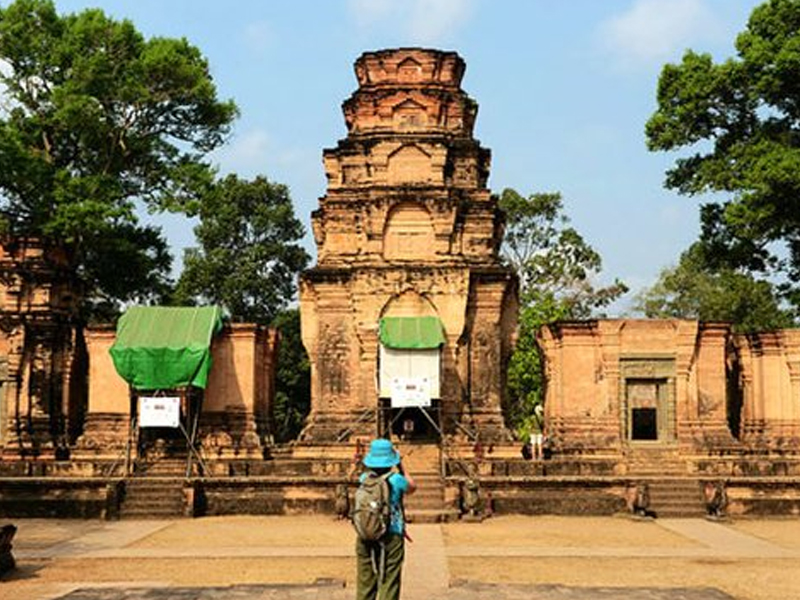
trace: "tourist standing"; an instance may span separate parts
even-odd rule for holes
[[[544,458],[544,427],[544,410],[542,404],[538,403],[535,407],[533,413],[533,417],[531,421],[531,433],[530,437],[532,449],[533,458],[539,460]]]
[[[400,596],[401,574],[404,557],[405,523],[403,511],[403,499],[405,495],[414,493],[416,485],[413,479],[404,469],[399,453],[388,439],[376,439],[371,442],[369,451],[362,461],[368,471],[361,475],[360,480],[362,484],[370,476],[384,477],[389,487],[389,500],[390,516],[387,532],[379,541],[369,542],[357,536],[356,546],[357,566],[357,600],[398,600]]]

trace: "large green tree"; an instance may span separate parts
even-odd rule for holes
[[[296,296],[296,276],[308,264],[310,257],[300,244],[305,229],[295,215],[288,188],[261,177],[249,182],[230,175],[210,186],[202,196],[199,213],[200,223],[194,228],[199,247],[185,249],[184,268],[176,288],[175,301],[182,303],[204,302],[222,305],[234,321],[259,323],[276,327],[280,334],[276,373],[272,432],[279,443],[294,439],[300,431],[310,406],[310,364],[301,340],[299,310],[287,307]]]
[[[0,105],[0,224],[5,235],[46,238],[70,251],[70,266],[89,303],[96,301],[108,306],[117,302],[141,299],[164,291],[170,260],[163,237],[156,228],[140,224],[137,209],[196,211],[198,192],[214,178],[203,158],[204,154],[223,143],[237,109],[231,101],[220,101],[205,57],[184,39],[144,38],[129,21],[114,21],[97,8],[60,16],[50,0],[18,0],[0,9],[0,87],[4,101]]]
[[[223,305],[234,321],[268,324],[295,298],[297,274],[309,263],[309,256],[299,243],[305,233],[302,223],[296,218],[287,186],[258,177],[252,181],[242,180],[233,174],[210,185],[203,195],[198,215],[200,220],[194,231],[200,246],[186,249],[184,257],[184,268],[177,286],[176,295],[179,302],[198,301]]]
[[[743,332],[769,331],[792,325],[792,315],[782,307],[772,284],[768,281],[756,278],[747,271],[724,266],[715,268],[711,267],[706,257],[706,245],[695,242],[681,257],[677,266],[663,270],[657,282],[638,296],[635,308],[650,318],[687,318],[709,321],[730,322],[736,331]]]
[[[561,195],[557,193],[535,193],[525,197],[512,189],[504,189],[498,202],[506,217],[506,228],[502,251],[506,260],[517,272],[521,282],[519,332],[516,348],[508,366],[507,377],[510,404],[507,411],[508,420],[522,437],[530,431],[534,407],[543,401],[545,384],[541,356],[536,337],[542,325],[560,320],[586,318],[598,314],[627,291],[626,285],[618,280],[607,286],[598,286],[596,280],[602,268],[602,258],[571,225],[565,212]]]
[[[663,68],[658,84],[657,109],[646,125],[647,146],[654,151],[690,150],[691,154],[678,159],[667,174],[666,186],[685,194],[693,195],[711,192],[721,194],[721,199],[710,202],[703,210],[703,241],[708,247],[709,264],[782,275],[784,297],[800,308],[800,178],[800,0],[770,0],[753,10],[746,29],[736,39],[737,56],[716,64],[710,55],[687,51],[680,64],[668,64]]]

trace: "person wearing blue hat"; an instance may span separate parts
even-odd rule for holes
[[[388,475],[387,480],[390,490],[390,519],[387,533],[379,543],[366,542],[357,536],[356,548],[357,562],[357,600],[398,600],[400,595],[402,565],[404,560],[405,523],[403,512],[403,499],[405,495],[413,494],[417,487],[412,477],[405,471],[399,453],[390,440],[381,438],[372,441],[368,452],[362,461],[365,468],[378,476]],[[359,477],[361,483],[370,473],[366,472]]]

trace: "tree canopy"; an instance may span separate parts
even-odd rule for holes
[[[310,361],[301,341],[300,314],[298,308],[290,308],[279,313],[271,324],[280,332],[279,350],[277,358],[275,380],[275,393],[272,428],[276,441],[285,442],[297,438],[301,431],[306,417],[310,409],[311,399]]]
[[[708,247],[708,263],[783,275],[783,296],[800,309],[800,177],[800,0],[770,0],[753,10],[746,28],[735,40],[736,56],[716,64],[710,55],[687,51],[681,63],[665,65],[658,81],[657,109],[646,124],[647,147],[655,151],[692,150],[692,154],[679,158],[667,173],[666,186],[684,194],[722,193],[723,199],[711,202],[703,209],[703,241]]]
[[[683,253],[677,266],[663,270],[657,282],[638,296],[635,308],[650,318],[689,318],[704,321],[718,321],[731,323],[735,331],[742,332],[770,331],[792,325],[792,316],[787,310],[783,309],[771,283],[754,277],[750,273],[728,267],[711,268],[705,256],[706,249],[703,244],[696,243]]]
[[[504,189],[500,197],[499,206],[506,214],[506,228],[502,251],[504,258],[517,272],[521,282],[520,298],[521,304],[517,345],[508,367],[507,376],[510,403],[507,413],[510,424],[523,436],[530,432],[534,407],[543,401],[545,383],[540,353],[536,337],[541,326],[556,321],[591,317],[598,314],[627,291],[625,284],[616,279],[610,286],[597,287],[596,280],[602,268],[602,258],[569,223],[560,193],[535,193],[526,197],[511,189]]]
[[[176,295],[179,301],[199,301],[219,304],[225,307],[233,320],[267,324],[295,297],[296,275],[309,263],[309,256],[299,243],[304,235],[302,223],[296,218],[287,186],[259,177],[252,181],[241,180],[236,175],[230,175],[210,185],[201,198],[199,209],[200,222],[194,229],[200,247],[185,249],[184,268],[177,286]]]
[[[220,101],[207,62],[198,49],[184,39],[144,38],[129,21],[115,21],[96,9],[60,16],[50,0],[17,0],[0,11],[0,87],[4,99],[0,106],[0,224],[5,235],[47,238],[69,249],[74,272],[89,298],[109,302],[132,300],[162,291],[170,261],[165,242],[156,228],[139,224],[135,209],[197,211],[198,192],[214,178],[202,156],[222,143],[237,112],[233,101]]]

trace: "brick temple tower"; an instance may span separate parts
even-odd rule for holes
[[[487,186],[491,153],[472,137],[478,106],[460,87],[466,64],[455,52],[410,48],[364,53],[354,64],[359,87],[342,106],[349,135],[323,154],[328,186],[312,218],[319,263],[301,275],[300,290],[303,341],[312,362],[312,406],[303,439],[314,442],[341,441],[353,435],[397,434],[436,442],[440,435],[479,436],[483,441],[506,439],[502,413],[505,370],[516,325],[518,284],[515,275],[497,257],[503,233],[503,215]]]

